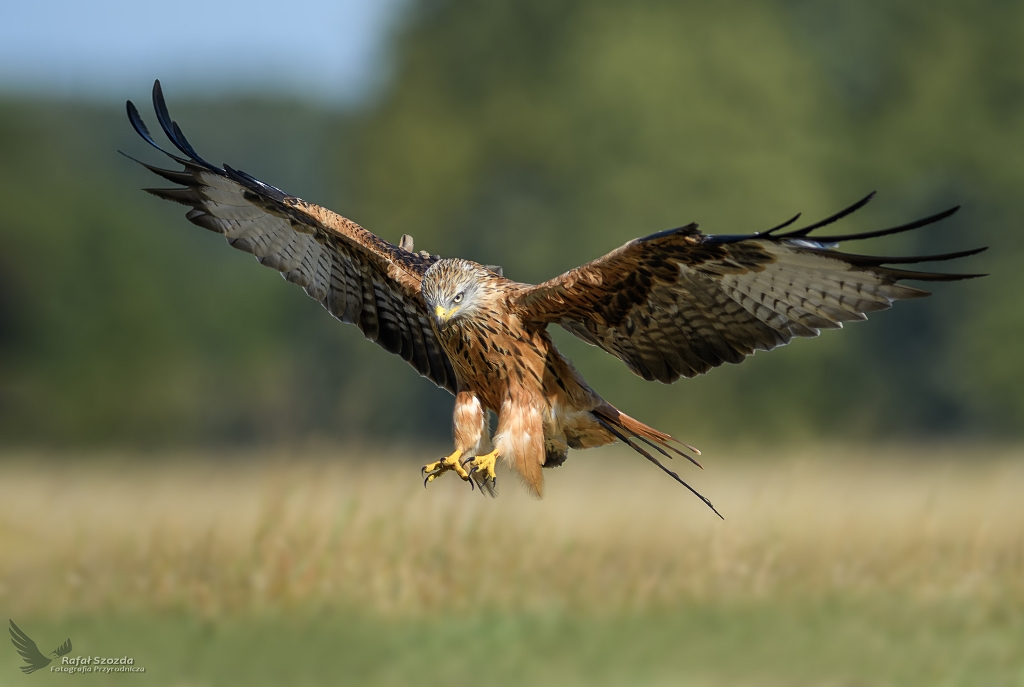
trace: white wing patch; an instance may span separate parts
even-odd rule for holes
[[[759,320],[775,329],[797,336],[816,336],[820,329],[842,328],[842,322],[867,319],[866,313],[887,309],[895,300],[925,296],[928,292],[903,285],[887,283],[883,275],[870,271],[854,269],[848,264],[823,254],[798,252],[787,246],[765,242],[762,247],[776,259],[762,270],[719,276],[718,281],[723,291]],[[682,264],[681,271],[700,271]]]

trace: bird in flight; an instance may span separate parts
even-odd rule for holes
[[[585,449],[620,441],[660,467],[718,514],[713,505],[661,461],[676,454],[699,466],[696,449],[619,411],[595,392],[555,346],[546,328],[553,323],[611,354],[644,379],[670,383],[787,343],[794,337],[811,337],[891,306],[893,301],[930,295],[902,281],[951,281],[982,275],[905,270],[901,265],[964,258],[985,248],[938,255],[889,257],[838,252],[839,243],[910,231],[947,218],[957,207],[894,228],[823,237],[811,234],[865,206],[873,194],[828,218],[792,229],[799,216],[763,232],[740,235],[704,235],[695,223],[633,240],[606,255],[536,286],[512,281],[496,267],[414,251],[411,236],[394,245],[328,209],[301,200],[228,165],[215,166],[200,157],[171,118],[158,80],[152,90],[157,123],[178,153],[169,152],[156,143],[130,100],[126,114],[138,135],[184,168],[172,170],[139,163],[177,187],[145,189],[152,195],[188,206],[186,220],[223,235],[232,247],[251,253],[321,303],[338,320],[356,325],[368,339],[406,360],[415,370],[455,396],[453,453],[424,467],[425,485],[448,472],[494,496],[498,457],[515,470],[531,493],[541,495],[544,469],[564,463],[569,449]],[[499,418],[493,438],[488,436],[487,411]]]
[[[29,674],[50,664],[53,660],[45,656],[40,652],[35,642],[22,631],[13,621],[9,618],[9,631],[14,645],[19,655],[21,655],[26,664],[19,667],[25,674]],[[69,638],[52,652],[51,656],[58,657],[67,655],[72,649],[72,642]]]

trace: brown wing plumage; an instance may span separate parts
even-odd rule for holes
[[[279,271],[285,279],[299,285],[339,320],[357,325],[366,337],[406,360],[422,375],[454,393],[456,389],[455,374],[432,329],[419,286],[424,273],[436,259],[388,243],[340,215],[287,194],[227,165],[222,168],[209,164],[198,155],[169,116],[158,80],[154,85],[153,102],[161,128],[171,142],[186,158],[167,152],[154,142],[133,103],[127,102],[128,117],[140,137],[185,167],[182,171],[161,169],[140,162],[149,170],[181,187],[168,189],[145,189],[158,197],[192,207],[185,217],[196,225],[224,235],[231,247],[254,254],[262,264]]]
[[[892,229],[841,236],[807,238],[811,232],[853,212],[871,199],[872,195],[822,221],[800,229],[777,233],[798,218],[763,233],[739,236],[706,236],[693,224],[634,240],[601,258],[537,286],[523,289],[513,300],[523,318],[539,323],[558,323],[578,337],[615,355],[642,378],[670,383],[681,377],[694,377],[726,362],[738,363],[757,350],[768,350],[787,343],[795,336],[814,337],[821,329],[840,328],[845,321],[866,319],[866,313],[889,308],[895,300],[927,296],[930,292],[898,283],[902,280],[946,281],[981,276],[912,271],[884,266],[960,258],[977,253],[985,248],[942,255],[907,257],[882,257],[848,254],[833,250],[841,242],[908,231],[949,217],[957,208]]]

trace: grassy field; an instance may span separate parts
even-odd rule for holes
[[[0,465],[0,606],[47,652],[70,635],[77,655],[132,656],[147,672],[128,675],[20,675],[13,647],[0,652],[0,684],[70,680],[166,685],[262,684],[469,685],[1024,685],[1024,453],[1016,449],[941,449],[890,447],[804,450],[793,456],[710,456],[706,471],[683,470],[726,516],[724,522],[642,459],[613,449],[580,454],[549,475],[546,499],[530,499],[506,473],[498,500],[483,499],[452,477],[422,489],[417,467],[435,456],[390,457],[373,450],[249,455],[91,456],[8,455]]]

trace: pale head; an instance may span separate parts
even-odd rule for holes
[[[478,263],[461,259],[443,259],[433,264],[426,272],[421,283],[421,292],[436,325],[439,329],[478,313],[493,291],[490,287],[492,281],[500,277]]]

